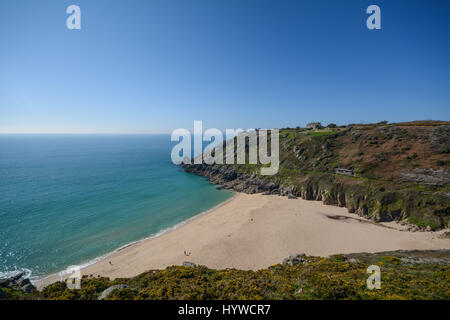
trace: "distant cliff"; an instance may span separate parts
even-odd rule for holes
[[[321,129],[290,128],[280,129],[280,168],[278,174],[271,176],[260,176],[259,171],[260,165],[229,165],[183,164],[184,171],[207,177],[213,183],[238,192],[275,194],[312,200],[320,200],[326,204],[346,207],[351,212],[378,221],[390,221],[395,220],[411,224],[411,230],[423,229],[434,230],[449,227],[450,205],[450,122],[426,121],[389,124],[359,124],[337,127],[335,125]]]

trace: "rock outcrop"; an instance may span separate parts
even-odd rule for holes
[[[297,255],[292,255],[287,258],[284,259],[282,263],[282,265],[297,266],[295,265],[303,264],[308,262],[307,258],[305,254],[295,254]]]
[[[443,125],[437,127],[432,131],[430,147],[434,150],[441,153],[450,153],[450,125]]]
[[[192,164],[183,164],[183,168],[187,172],[193,173],[202,176],[207,177],[211,183],[220,185],[223,188],[251,194],[256,193],[279,194],[278,185],[271,182],[267,182],[259,178],[256,174],[250,175],[243,173],[238,173],[233,166],[223,165]]]
[[[183,261],[183,266],[186,267],[196,268],[197,266],[196,264],[191,262],[185,261],[184,263]]]
[[[421,168],[417,168],[410,171],[405,171],[400,173],[401,177],[406,181],[410,181],[426,185],[439,186],[450,185],[450,172],[443,169]]]
[[[8,288],[19,289],[24,292],[26,293],[30,293],[37,290],[36,289],[36,288],[27,277],[26,279],[25,276],[24,272],[19,272],[11,277],[0,279],[0,291],[2,287],[3,288]]]

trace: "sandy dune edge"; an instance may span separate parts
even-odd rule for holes
[[[428,232],[417,232],[413,233],[399,230],[399,226],[394,223],[378,224],[361,218],[354,214],[349,214],[345,208],[324,205],[320,202],[300,199],[289,199],[277,196],[238,194],[235,198],[206,214],[201,215],[176,229],[157,237],[144,240],[133,244],[113,253],[82,270],[82,275],[105,276],[112,278],[134,276],[151,269],[162,269],[172,265],[181,265],[184,260],[214,268],[260,269],[278,263],[291,254],[302,253],[318,256],[326,256],[339,253],[376,252],[403,249],[450,249],[450,240],[437,238],[440,233]],[[39,288],[61,279],[60,275],[52,275],[36,283]]]

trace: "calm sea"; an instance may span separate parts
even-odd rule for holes
[[[174,226],[232,197],[232,191],[218,190],[204,178],[185,173],[181,168],[171,163],[170,154],[173,144],[169,135],[0,135],[0,277],[13,270],[26,270],[34,278],[60,271],[71,265],[85,263],[129,243],[152,235]]]

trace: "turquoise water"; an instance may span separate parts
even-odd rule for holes
[[[218,190],[204,178],[186,173],[170,161],[170,154],[173,144],[169,135],[0,135],[0,274],[15,270],[29,270],[32,277],[39,277],[62,270],[71,265],[84,263],[129,243],[160,232],[215,206],[233,196],[231,191]]]

